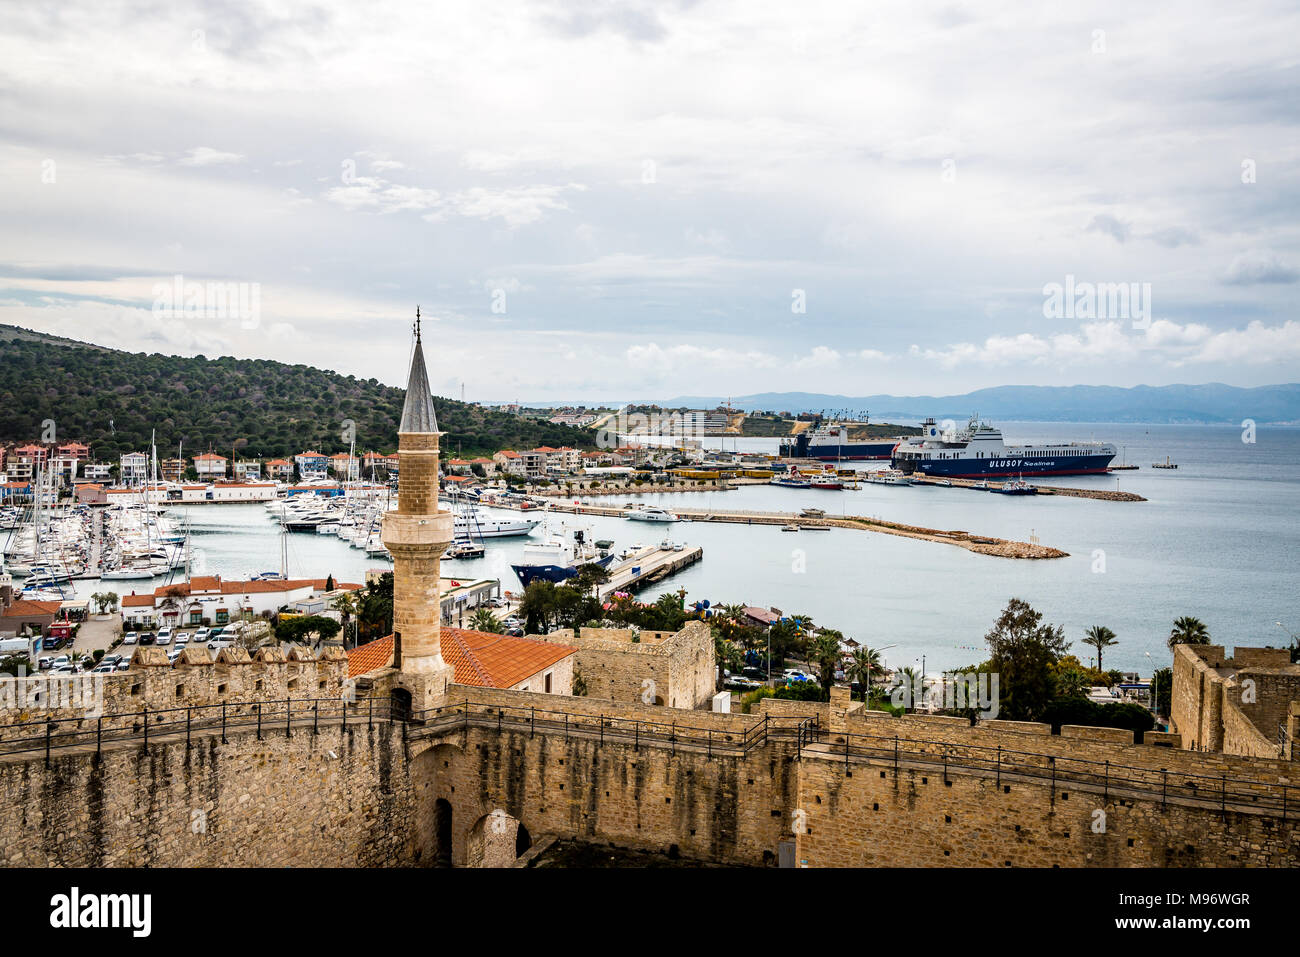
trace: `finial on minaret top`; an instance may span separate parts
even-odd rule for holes
[[[419,306],[414,327],[415,341],[403,411],[398,429],[399,433],[434,433],[439,432],[428,380],[425,360],[422,349]]]

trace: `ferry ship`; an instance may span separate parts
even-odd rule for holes
[[[525,588],[535,580],[545,580],[558,584],[576,575],[579,566],[588,563],[608,568],[614,557],[606,548],[593,547],[585,542],[586,536],[583,530],[573,530],[571,540],[562,535],[549,536],[543,541],[526,543],[523,547],[523,560],[511,567]]]
[[[901,442],[891,457],[892,467],[907,473],[919,472],[927,475],[959,478],[985,478],[999,476],[1029,476],[1074,475],[1104,473],[1117,453],[1116,447],[1109,443],[1053,443],[1037,445],[1006,445],[999,429],[972,417],[966,428],[949,432],[941,431],[932,418],[922,422],[922,435]]]
[[[807,458],[819,461],[878,460],[889,459],[899,442],[897,438],[853,440],[849,439],[849,426],[842,423],[829,423],[781,442],[780,456],[794,458]]]

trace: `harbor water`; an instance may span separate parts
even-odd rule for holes
[[[1012,560],[979,555],[955,546],[848,529],[791,533],[778,526],[685,522],[666,525],[595,516],[551,515],[551,532],[588,528],[592,539],[612,538],[615,551],[668,539],[703,546],[704,560],[652,588],[645,598],[685,587],[688,600],[757,605],[805,615],[870,646],[897,645],[883,655],[891,668],[924,662],[929,672],[968,665],[985,657],[984,635],[1010,597],[1023,598],[1064,631],[1085,664],[1096,652],[1079,642],[1088,626],[1105,624],[1120,640],[1104,654],[1105,667],[1147,672],[1170,663],[1165,640],[1174,619],[1185,614],[1203,619],[1215,644],[1285,646],[1300,628],[1300,429],[1262,428],[1248,444],[1239,429],[1221,427],[1038,423],[1002,423],[1008,441],[1111,440],[1122,450],[1115,463],[1138,464],[1141,470],[1047,480],[1058,485],[1137,492],[1146,502],[1119,502],[1059,496],[1004,496],[962,488],[866,485],[845,491],[750,486],[728,491],[608,496],[591,500],[603,506],[637,500],[673,509],[797,512],[804,507],[1023,541],[1035,538],[1070,555],[1056,560]],[[261,505],[198,505],[169,511],[189,521],[196,574],[219,574],[231,580],[281,568],[281,531]],[[361,581],[367,569],[392,567],[331,536],[292,532],[286,536],[289,575]],[[521,557],[524,538],[489,539],[482,559],[444,561],[445,578],[499,578],[505,591],[520,589],[510,564]],[[726,449],[774,450],[776,440],[727,438]],[[151,587],[147,582],[117,582],[119,595]],[[107,589],[108,583],[77,582],[78,595]],[[1168,456],[1178,470],[1152,470]]]

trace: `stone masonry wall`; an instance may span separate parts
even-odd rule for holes
[[[109,748],[99,759],[92,753],[54,754],[47,769],[42,760],[0,762],[0,865],[18,866],[140,867],[145,866],[379,866],[411,863],[412,799],[400,727],[381,723],[323,727],[314,736],[309,728],[265,733],[259,742],[251,730],[229,735],[224,746],[217,735],[196,736],[188,749],[184,740]]]
[[[576,646],[576,667],[582,674],[590,695],[623,702],[657,704],[673,708],[692,709],[707,707],[713,695],[716,678],[713,640],[706,623],[691,621],[678,633],[642,632],[638,642],[633,642],[631,630],[589,628],[557,630],[538,639]]]

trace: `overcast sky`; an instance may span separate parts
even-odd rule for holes
[[[1183,3],[1149,14],[1134,4],[627,2],[94,3],[8,4],[0,47],[0,321],[136,351],[275,358],[403,383],[414,307],[422,306],[434,391],[480,400],[628,399],[767,391],[945,394],[999,384],[1273,383],[1300,380],[1299,64],[1300,11],[1294,3]],[[1137,315],[1049,315],[1045,286],[1138,282]],[[245,283],[253,315],[169,313],[159,287],[184,282]]]

